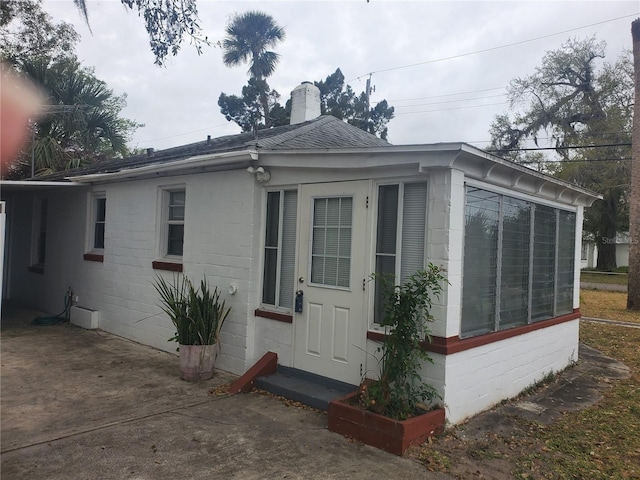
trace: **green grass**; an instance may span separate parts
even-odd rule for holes
[[[640,323],[640,312],[636,311],[631,311],[626,309],[627,297],[627,292],[615,292],[600,290],[594,290],[582,289],[580,292],[580,309],[583,316],[586,317]]]
[[[580,282],[601,283],[605,284],[628,285],[628,274],[612,274],[592,272],[581,271]]]
[[[640,478],[640,391],[640,329],[590,324],[582,324],[580,330],[581,341],[601,351],[606,355],[619,359],[631,368],[631,378],[614,383],[612,388],[606,392],[603,399],[595,405],[582,411],[565,415],[558,423],[535,430],[533,435],[545,446],[542,450],[528,455],[519,462],[520,467],[526,466],[526,470],[540,472],[538,478],[571,479],[613,479]],[[526,478],[520,469],[521,478]]]
[[[419,447],[416,454],[427,470],[448,473],[457,479],[478,478],[552,479],[569,480],[640,479],[640,329],[611,325],[580,322],[580,341],[626,364],[630,369],[630,378],[621,380],[614,380],[603,393],[603,398],[594,405],[580,411],[567,413],[549,426],[532,420],[516,419],[513,428],[489,433],[485,436],[466,436],[464,424],[450,429],[441,436]],[[616,292],[581,290],[581,311],[586,306],[590,316],[640,322],[639,313],[625,311],[626,293]]]

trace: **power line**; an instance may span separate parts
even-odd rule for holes
[[[559,147],[544,147],[526,148],[522,148],[499,150],[486,150],[491,153],[500,152],[512,152],[529,151],[552,150],[565,150],[572,149],[595,148],[601,148],[623,146],[631,146],[631,143],[617,143],[613,144],[609,144],[587,145],[569,146]]]
[[[632,132],[628,131],[620,130],[615,131],[607,132],[581,132],[580,135],[587,137],[602,137],[618,135],[625,134],[630,136]],[[492,143],[494,140],[477,140],[473,141],[470,140],[462,142],[464,143],[472,144],[479,143]],[[555,137],[542,137],[538,136],[537,139],[540,140],[545,140],[552,139]]]
[[[479,54],[519,45],[575,31],[619,20],[637,16],[637,14],[627,15],[578,27],[529,39],[489,48],[441,58],[395,67],[373,71],[350,80],[347,83],[358,80],[362,77],[369,75],[408,68],[428,64]]]
[[[493,95],[481,97],[468,98],[464,99],[450,100],[435,102],[416,104],[402,105],[394,106],[394,108],[404,108],[424,106],[444,104],[458,102],[470,101],[477,100],[481,100],[490,98],[494,98],[506,96],[508,94],[499,94],[497,95]]]
[[[408,99],[394,100],[388,100],[389,103],[394,102],[408,101],[428,99],[462,95],[467,94],[477,93],[495,90],[500,90],[506,87],[496,87],[494,88],[490,88],[463,92],[447,94],[430,96],[420,97]]]
[[[608,159],[570,160],[538,160],[518,162],[513,162],[523,165],[545,163],[577,163],[600,162],[607,162],[630,161],[633,157],[622,157],[614,159]]]
[[[458,107],[454,107],[443,109],[437,109],[424,111],[408,112],[403,112],[395,113],[395,115],[401,115],[421,113],[428,113],[455,110],[472,108],[502,105],[508,104],[508,102],[497,102],[499,103],[494,103],[479,105],[466,106]]]

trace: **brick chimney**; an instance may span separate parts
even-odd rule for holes
[[[291,108],[290,125],[302,123],[316,118],[321,115],[320,102],[320,90],[310,82],[306,81],[295,87],[291,94]]]

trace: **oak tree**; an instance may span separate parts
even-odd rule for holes
[[[598,245],[598,269],[608,271],[617,269],[615,247],[617,233],[628,230],[628,213],[630,161],[630,146],[634,92],[633,68],[628,51],[612,62],[605,61],[606,43],[593,37],[582,40],[570,39],[558,49],[547,52],[533,74],[512,80],[508,89],[508,97],[513,113],[497,116],[491,126],[492,146],[497,154],[517,162],[542,165],[547,172],[602,194],[604,198],[585,211],[584,229],[593,236]],[[549,146],[553,148],[553,158],[548,158],[545,164],[532,157],[520,150],[528,139],[538,146]]]

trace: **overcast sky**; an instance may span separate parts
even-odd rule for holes
[[[339,67],[356,92],[363,91],[370,71],[375,89],[371,102],[387,99],[396,109],[396,117],[389,124],[389,139],[394,145],[466,141],[482,148],[488,146],[489,127],[494,115],[508,111],[504,89],[512,78],[532,74],[545,52],[557,48],[570,37],[583,38],[594,35],[608,43],[607,58],[612,61],[625,49],[631,50],[631,21],[640,15],[640,1],[617,1],[460,2],[359,0],[355,1],[234,1],[197,0],[203,33],[214,42],[223,39],[225,25],[232,13],[258,9],[272,16],[286,31],[286,40],[276,48],[282,59],[268,83],[281,94],[284,105],[292,89],[302,81],[323,79]],[[97,77],[106,81],[116,94],[127,93],[129,103],[123,115],[146,125],[135,132],[130,147],[162,149],[241,131],[221,115],[217,103],[220,92],[239,95],[248,78],[247,67],[225,68],[220,48],[205,47],[201,56],[186,42],[177,56],[169,59],[165,67],[155,67],[142,18],[122,6],[119,0],[87,0],[92,35],[70,0],[45,0],[45,9],[57,20],[72,23],[82,38],[77,52],[84,65],[94,67]]]

